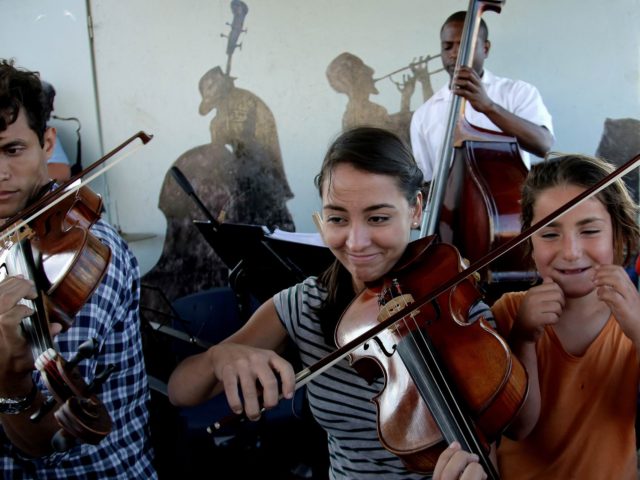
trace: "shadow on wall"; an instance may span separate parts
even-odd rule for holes
[[[291,231],[296,229],[286,203],[293,195],[285,175],[275,119],[267,105],[254,93],[235,86],[235,78],[230,75],[231,62],[248,8],[244,2],[233,0],[231,6],[234,17],[228,37],[226,72],[217,66],[207,71],[200,80],[198,86],[202,98],[198,113],[203,116],[216,111],[210,123],[211,143],[194,147],[180,156],[173,164],[184,174],[205,206],[218,221],[259,225]],[[160,194],[159,207],[168,221],[164,247],[159,261],[142,279],[143,284],[160,290],[171,301],[187,294],[227,284],[227,267],[204,240],[192,222],[203,219],[203,214],[167,172]],[[161,308],[162,302],[151,289],[143,289],[142,304],[149,308]]]

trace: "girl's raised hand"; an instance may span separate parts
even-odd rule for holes
[[[640,322],[638,316],[638,312],[640,312],[640,294],[628,275],[624,268],[618,265],[598,265],[595,269],[594,282],[596,286],[598,298],[607,304],[626,335],[640,346]]]
[[[557,322],[563,310],[565,303],[564,294],[560,286],[550,278],[544,278],[543,283],[528,290],[520,306],[517,318],[513,328],[512,335],[524,342],[530,342],[535,343],[542,333],[544,329],[545,325],[554,324]]]

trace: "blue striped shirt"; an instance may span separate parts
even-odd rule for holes
[[[88,384],[111,363],[116,367],[97,394],[112,418],[112,432],[97,445],[77,444],[68,451],[34,459],[24,455],[13,446],[0,429],[0,468],[5,479],[156,479],[157,475],[152,465],[152,449],[150,445],[148,403],[150,398],[143,357],[139,318],[139,273],[137,261],[126,244],[111,226],[100,220],[92,227],[91,232],[111,249],[110,264],[102,282],[76,317],[72,328],[56,337],[57,349],[65,359],[71,358],[80,344],[89,338],[98,339],[99,353],[94,357],[79,363],[79,371]],[[47,392],[38,372],[33,374],[41,390]]]

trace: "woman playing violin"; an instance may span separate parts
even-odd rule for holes
[[[149,447],[147,402],[149,395],[142,354],[138,314],[139,276],[136,260],[112,227],[99,219],[90,231],[112,251],[108,269],[94,293],[76,316],[72,326],[62,334],[60,324],[50,324],[51,334],[56,335],[57,352],[65,358],[72,357],[80,344],[89,338],[97,339],[98,354],[78,364],[79,372],[88,384],[110,363],[116,367],[98,392],[112,420],[111,432],[97,445],[78,443],[63,452],[54,452],[50,440],[60,428],[54,417],[55,407],[37,422],[30,421],[30,416],[40,409],[49,394],[38,371],[34,369],[34,359],[20,321],[35,313],[20,300],[36,298],[36,285],[22,276],[7,276],[0,285],[0,469],[6,478],[156,478]],[[18,213],[45,189],[50,188],[46,161],[53,151],[56,138],[55,129],[46,127],[44,97],[40,79],[36,73],[18,69],[10,62],[2,60],[0,64],[0,218],[6,219]]]
[[[231,409],[253,420],[259,418],[261,409],[275,407],[280,395],[290,399],[294,392],[294,372],[290,363],[279,355],[288,337],[297,345],[304,367],[309,366],[336,349],[334,332],[341,313],[367,282],[376,280],[390,271],[403,254],[410,240],[411,230],[417,228],[421,219],[423,196],[421,190],[423,177],[410,151],[398,137],[385,130],[363,127],[345,132],[334,141],[326,155],[316,182],[322,200],[321,229],[322,237],[337,259],[327,271],[279,293],[260,307],[241,330],[205,352],[185,359],[174,371],[169,383],[170,400],[177,405],[196,405],[224,391]],[[331,479],[392,479],[423,478],[407,471],[400,458],[383,448],[378,437],[375,406],[370,400],[384,387],[382,378],[369,385],[348,363],[345,359],[307,384],[307,394],[314,417],[328,434]],[[484,474],[475,457],[455,446],[442,452],[435,476],[441,478],[483,478]]]

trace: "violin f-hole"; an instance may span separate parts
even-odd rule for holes
[[[389,358],[397,351],[397,346],[395,343],[392,347],[392,351],[390,352],[388,351],[380,339],[376,336],[371,339],[378,345],[378,346],[385,356]]]
[[[440,320],[442,313],[439,305],[437,301],[437,299],[433,299],[430,303],[435,313],[435,319],[427,319],[427,324],[431,324],[433,321],[437,321]]]

